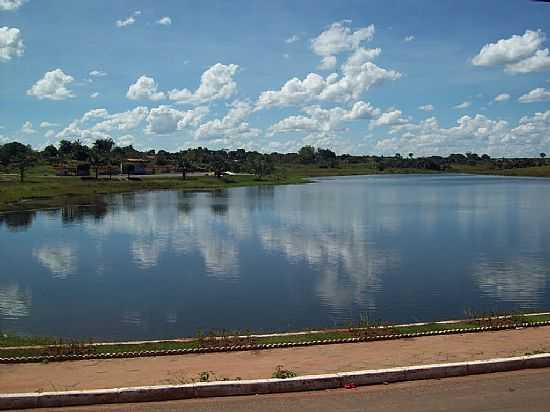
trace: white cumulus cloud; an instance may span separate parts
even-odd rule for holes
[[[139,106],[131,110],[125,112],[110,114],[104,109],[96,109],[84,115],[83,119],[102,118],[103,120],[93,126],[91,130],[104,132],[121,131],[127,132],[127,131],[135,129],[145,120],[149,112],[148,108],[141,106]]]
[[[477,66],[490,66],[513,63],[530,56],[541,46],[545,38],[544,33],[540,30],[535,31],[527,30],[522,36],[514,35],[511,38],[498,40],[496,43],[490,43],[483,46],[479,53],[472,59],[472,63]]]
[[[140,15],[141,15],[141,11],[137,10],[131,15],[125,19],[117,20],[116,22],[116,26],[120,28],[123,28],[132,25],[136,22],[136,17]]]
[[[99,70],[92,70],[94,71],[90,71],[89,74],[90,77],[102,77],[107,76],[107,73],[105,71]]]
[[[329,109],[324,109],[317,105],[305,107],[302,111],[307,115],[290,116],[281,120],[270,127],[269,134],[296,132],[317,132],[326,137],[331,135],[339,129],[342,123],[358,120],[377,118],[380,114],[380,109],[373,107],[369,102],[358,101],[349,109],[341,107],[336,107]]]
[[[377,127],[397,125],[407,123],[407,119],[402,118],[402,110],[395,110],[389,111],[381,114],[378,118],[372,121],[369,126],[370,129],[373,129]]]
[[[0,11],[14,11],[20,8],[27,0],[0,0]]]
[[[550,70],[550,53],[549,49],[540,49],[546,38],[545,33],[540,30],[534,31],[528,30],[522,35],[514,35],[507,39],[502,39],[496,42],[485,45],[480,51],[472,60],[472,64],[479,66],[491,66],[504,65],[506,72],[514,74],[521,74],[545,71]]]
[[[17,28],[12,28],[4,26],[5,27],[0,27],[0,62],[6,62],[10,61],[14,57],[21,57],[24,52],[24,46],[20,30]]]
[[[545,88],[537,88],[532,90],[528,93],[519,97],[518,101],[522,103],[528,103],[541,102],[550,101],[550,90],[546,90]]]
[[[506,93],[502,93],[498,95],[494,98],[495,103],[496,102],[502,102],[507,101],[511,98],[510,94]]]
[[[459,109],[465,109],[470,107],[472,103],[469,101],[464,101],[464,102],[459,104],[455,106],[454,107],[454,108]]]
[[[537,50],[535,54],[532,56],[516,63],[512,64],[506,66],[505,70],[510,73],[526,73],[547,71],[550,70],[550,52],[548,48],[543,50]]]
[[[289,44],[293,43],[299,40],[300,38],[300,37],[296,35],[292,35],[292,36],[286,39],[285,41],[288,45]]]
[[[63,100],[69,98],[75,97],[72,91],[67,88],[75,79],[71,76],[66,74],[59,68],[45,73],[42,79],[38,80],[27,92],[28,95],[33,96],[41,100],[43,99],[54,100]]]
[[[239,66],[235,64],[230,64],[226,65],[221,63],[217,63],[205,71],[201,76],[201,81],[199,86],[194,92],[188,89],[184,89],[180,90],[176,89],[171,90],[168,94],[169,99],[181,103],[200,104],[221,99],[228,99],[236,93],[237,89],[237,85],[234,79],[236,73]]]
[[[135,23],[136,19],[132,16],[129,17],[123,20],[117,20],[116,22],[116,26],[120,28],[126,27]]]
[[[23,125],[21,129],[21,132],[25,134],[32,134],[36,133],[36,130],[33,129],[33,125],[32,122],[28,121],[26,121]]]
[[[423,105],[418,107],[418,109],[427,112],[431,112],[435,110],[434,106],[430,104],[426,105]]]
[[[180,111],[169,106],[161,105],[161,106],[151,109],[147,118],[146,133],[153,134],[163,135],[172,133],[178,130],[182,130],[191,127],[197,127],[202,119],[209,111],[208,107],[204,106],[200,106],[187,111]]]
[[[408,35],[410,36],[406,36],[404,39],[405,42],[411,42],[415,40],[415,36],[413,35]]]
[[[256,104],[258,110],[278,106],[302,105],[315,101],[327,101],[344,102],[352,100],[357,100],[368,90],[373,86],[387,80],[398,80],[402,75],[397,71],[380,68],[371,61],[380,54],[381,49],[368,49],[360,48],[351,54],[341,68],[341,75],[337,73],[332,73],[325,78],[315,73],[308,74],[305,79],[291,78],[278,90],[269,90],[261,93]]]
[[[164,26],[170,25],[172,24],[172,20],[169,16],[165,16],[156,21],[157,24],[162,25],[166,25]]]
[[[374,25],[370,25],[366,27],[360,28],[354,31],[348,26],[348,22],[334,22],[328,29],[324,31],[318,36],[311,41],[311,47],[314,53],[323,58],[320,68],[325,69],[330,69],[336,65],[336,55],[346,51],[352,51],[358,49],[362,42],[369,41],[374,37],[375,31]]]
[[[253,111],[253,107],[250,103],[242,101],[234,101],[231,105],[227,113],[223,118],[211,120],[205,123],[201,124],[195,132],[195,139],[214,139],[235,138],[253,138],[259,136],[260,130],[253,128],[245,121],[249,115]]]
[[[49,128],[56,127],[59,125],[55,123],[46,122],[48,121],[44,121],[40,123],[40,128]]]
[[[134,84],[130,85],[127,94],[127,98],[131,100],[149,100],[156,101],[161,100],[166,98],[164,92],[158,91],[158,85],[154,79],[143,74]]]

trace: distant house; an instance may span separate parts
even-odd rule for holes
[[[79,162],[70,162],[68,163],[64,163],[56,166],[56,176],[89,176],[91,167],[89,163]]]
[[[131,174],[142,175],[147,174],[147,161],[142,159],[136,158],[129,158],[122,161],[120,166],[120,170],[122,174]]]
[[[120,165],[120,170],[122,174],[149,175],[169,173],[176,173],[178,170],[176,165],[171,163],[163,164],[164,165],[155,164],[155,156],[147,156],[147,158],[129,158],[122,161]]]

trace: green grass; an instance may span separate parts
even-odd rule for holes
[[[111,193],[169,189],[180,190],[218,189],[245,186],[257,186],[305,183],[305,179],[295,176],[283,176],[275,175],[259,179],[254,176],[228,176],[221,179],[212,176],[180,178],[174,177],[163,178],[149,177],[133,181],[115,179],[83,180],[77,177],[30,176],[22,183],[18,182],[14,176],[0,180],[0,211],[7,211],[59,206],[69,203],[74,203],[92,201],[96,196]]]
[[[0,212],[62,206],[71,203],[92,203],[95,197],[110,193],[169,189],[178,190],[199,190],[220,189],[243,186],[275,185],[284,184],[298,184],[307,182],[309,177],[385,174],[440,173],[423,169],[395,169],[389,168],[383,171],[373,168],[371,164],[348,164],[333,168],[325,168],[307,165],[280,165],[274,175],[258,179],[254,176],[232,176],[221,179],[212,176],[198,177],[189,177],[185,180],[177,177],[148,177],[133,181],[115,179],[83,180],[77,177],[60,177],[52,176],[53,170],[51,166],[39,165],[28,170],[25,182],[19,183],[17,175],[0,175]],[[492,169],[461,165],[452,167],[449,172],[518,176],[550,177],[550,165],[517,169]]]
[[[484,326],[525,322],[529,323],[544,321],[550,321],[550,315],[514,315],[502,320],[495,318],[486,318],[482,320],[473,319],[454,323],[441,323],[435,322],[422,325],[399,327],[389,325],[382,327],[370,327],[366,328],[357,326],[338,330],[329,330],[304,334],[291,334],[284,336],[278,336],[234,338],[229,335],[225,336],[225,345],[230,346],[238,344],[273,344],[306,342],[390,334],[400,334],[417,333],[444,330],[469,329]],[[2,335],[0,339],[0,357],[31,356],[40,356],[58,352],[57,348],[74,343],[82,350],[99,354],[106,353],[134,352],[197,348],[211,346],[223,346],[223,344],[206,344],[198,338],[193,339],[187,342],[175,342],[171,341],[134,344],[113,344],[90,347],[84,342],[61,341],[57,339],[44,337],[20,337],[9,335]],[[42,348],[31,348],[27,346],[52,345],[53,351]],[[1,349],[9,346],[20,346],[16,349]]]
[[[283,175],[287,176],[302,177],[314,177],[337,176],[367,175],[380,174],[404,174],[417,173],[421,174],[434,173],[439,173],[425,169],[405,168],[388,168],[383,171],[381,171],[375,168],[370,164],[348,164],[333,168],[324,168],[313,165],[294,165],[282,165],[279,169]]]
[[[47,345],[54,344],[59,340],[51,337],[26,336],[22,336],[11,334],[4,334],[0,336],[0,347],[19,346],[24,346]]]
[[[28,171],[25,181],[21,183],[16,175],[0,175],[0,212],[62,206],[71,203],[91,203],[95,197],[110,193],[171,189],[176,190],[199,190],[220,189],[244,186],[279,185],[284,184],[299,184],[309,182],[308,177],[319,176],[365,175],[382,173],[366,164],[344,166],[337,168],[323,168],[315,166],[299,165],[289,165],[278,168],[274,175],[264,177],[260,179],[254,176],[227,176],[221,179],[212,176],[196,177],[189,177],[185,180],[178,177],[145,177],[140,180],[113,179],[83,180],[77,177],[59,177],[51,175],[51,167],[44,165],[38,166]],[[384,173],[427,173],[423,169],[387,169]]]
[[[456,165],[451,168],[449,172],[495,175],[505,176],[542,177],[550,177],[550,165],[542,166],[507,169],[491,169],[478,166]]]

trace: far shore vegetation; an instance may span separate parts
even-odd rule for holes
[[[508,326],[528,323],[550,321],[550,315],[545,313],[533,314],[491,314],[470,314],[469,319],[453,322],[434,322],[418,325],[402,326],[382,323],[378,321],[372,322],[365,318],[344,328],[305,332],[297,332],[271,336],[263,336],[254,334],[250,332],[219,330],[206,333],[198,333],[194,338],[175,340],[155,341],[136,343],[109,343],[98,345],[92,345],[92,340],[72,340],[49,337],[24,336],[9,334],[0,334],[0,358],[7,358],[25,356],[40,356],[131,352],[202,348],[217,348],[238,345],[293,343],[364,337],[374,337],[384,335],[393,335],[462,329],[471,329],[481,327]]]
[[[68,204],[79,204],[90,203],[103,194],[147,190],[175,189],[182,190],[220,189],[232,187],[306,183],[309,177],[401,173],[465,173],[516,176],[550,177],[550,166],[544,152],[535,158],[492,158],[486,154],[480,155],[474,153],[452,154],[446,157],[437,156],[417,157],[412,153],[383,156],[337,154],[330,150],[304,146],[296,153],[275,153],[265,154],[254,151],[236,150],[211,150],[201,147],[173,153],[162,150],[138,151],[133,146],[119,147],[110,139],[99,139],[89,146],[77,141],[62,140],[58,146],[50,145],[39,151],[17,142],[0,145],[0,212],[62,206]]]

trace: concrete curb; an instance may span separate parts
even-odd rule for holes
[[[0,410],[71,406],[116,403],[127,403],[174,400],[198,398],[278,393],[321,390],[342,388],[347,384],[361,386],[417,380],[434,379],[537,368],[550,367],[550,353],[535,355],[454,363],[426,365],[319,375],[312,375],[287,379],[266,379],[199,383],[183,385],[154,386],[76,391],[34,393],[0,394]]]
[[[542,321],[540,322],[530,322],[502,325],[457,329],[451,329],[413,333],[408,333],[355,337],[282,343],[264,344],[249,344],[228,346],[149,350],[142,351],[126,352],[49,355],[2,357],[0,357],[0,364],[54,362],[78,360],[132,358],[141,357],[164,356],[242,351],[252,351],[272,349],[322,345],[367,342],[413,338],[442,335],[476,333],[490,331],[497,331],[535,327],[550,326],[550,321]]]

